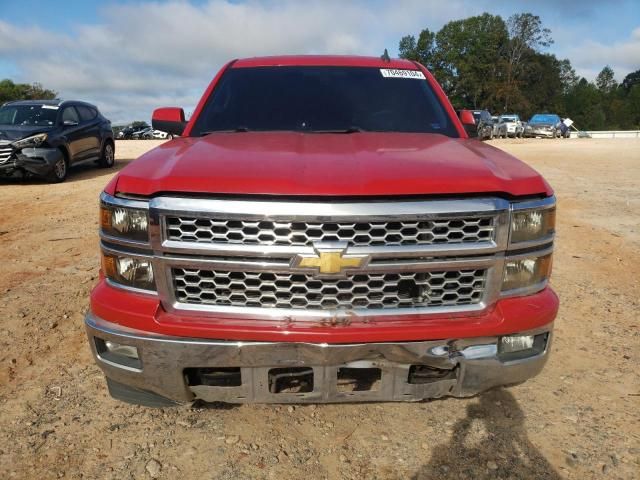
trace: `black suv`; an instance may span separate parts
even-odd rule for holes
[[[30,100],[5,103],[0,109],[0,176],[7,176],[32,174],[43,177],[52,182],[61,182],[66,179],[69,166],[92,161],[97,163],[102,167],[113,167],[115,160],[115,148],[110,121],[103,117],[96,107],[88,103],[77,101],[43,100]]]

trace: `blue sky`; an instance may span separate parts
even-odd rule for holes
[[[59,92],[63,98],[80,98],[95,102],[115,123],[148,118],[154,106],[178,104],[191,109],[216,70],[228,59],[243,56],[286,53],[334,53],[379,55],[385,47],[394,55],[401,36],[427,28],[437,30],[448,21],[486,12],[507,17],[513,13],[529,11],[540,16],[556,41],[549,51],[561,58],[569,58],[578,73],[592,80],[605,65],[610,64],[620,81],[628,72],[640,69],[640,0],[581,1],[425,0],[352,0],[297,1],[293,0],[263,1],[206,0],[182,1],[0,0],[0,77],[29,82],[36,81]]]

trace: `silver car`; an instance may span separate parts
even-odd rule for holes
[[[523,136],[524,131],[524,127],[522,122],[517,114],[505,114],[500,116],[498,120],[497,131],[497,137],[500,138],[502,137],[505,138],[509,137],[520,138]]]

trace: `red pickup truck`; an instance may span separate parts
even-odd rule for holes
[[[365,57],[285,56],[232,60],[215,76],[188,122],[179,108],[159,108],[153,114],[153,127],[180,136],[148,152],[120,171],[100,196],[100,238],[102,269],[86,320],[89,343],[114,398],[151,407],[194,401],[302,403],[316,402],[407,401],[450,396],[470,396],[495,386],[517,384],[539,373],[547,359],[559,300],[549,286],[555,225],[555,199],[551,188],[536,171],[504,152],[467,137],[465,126],[473,126],[473,113],[462,110],[459,119],[434,77],[418,62]]]

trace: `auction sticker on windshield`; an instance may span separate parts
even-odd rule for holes
[[[420,79],[424,80],[426,78],[423,72],[415,70],[390,69],[380,69],[382,76],[386,78],[399,78]]]

